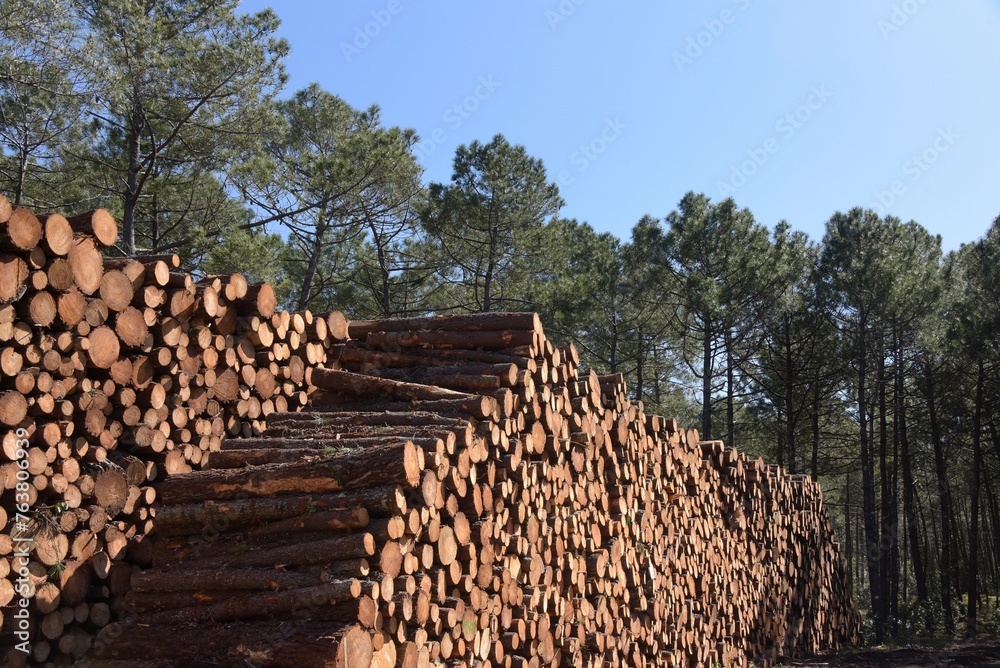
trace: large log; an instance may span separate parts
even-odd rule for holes
[[[444,330],[460,332],[464,335],[469,332],[515,330],[524,330],[541,334],[543,330],[541,320],[537,313],[503,313],[498,312],[463,315],[444,315],[425,317],[378,320],[355,320],[350,322],[349,333],[351,339],[364,339],[370,334],[376,332],[409,332],[415,330]]]
[[[97,656],[105,659],[140,660],[149,656],[168,656],[177,660],[177,666],[191,666],[193,661],[224,664],[240,659],[239,651],[247,659],[272,668],[317,668],[369,666],[373,653],[371,636],[358,626],[312,620],[304,621],[275,620],[271,621],[226,623],[206,622],[193,626],[183,622],[172,627],[154,626],[136,620],[105,627],[95,645]],[[242,649],[233,654],[233,639],[238,639]]]
[[[355,397],[377,397],[400,401],[445,400],[464,400],[473,399],[472,395],[426,385],[376,378],[366,375],[327,369],[313,369],[307,376],[306,380],[316,387],[329,391]]]
[[[263,497],[284,494],[321,493],[391,484],[418,485],[420,473],[417,450],[410,441],[399,444],[345,453],[314,461],[264,465],[239,469],[225,469],[173,476],[161,484],[159,492],[164,503],[179,504],[201,501],[207,499],[224,500],[250,496]]]
[[[372,348],[391,351],[408,348],[432,348],[473,350],[477,349],[490,350],[501,350],[520,347],[527,347],[535,357],[538,353],[539,334],[531,330],[488,330],[472,332],[441,330],[417,330],[412,331],[373,332],[365,337],[366,344]]]
[[[271,498],[247,498],[230,501],[209,500],[203,503],[181,504],[170,504],[160,509],[157,515],[157,531],[161,536],[168,537],[200,534],[207,538],[215,536],[224,531],[235,531],[254,526],[262,526],[289,518],[336,508],[364,508],[371,516],[381,516],[406,510],[403,489],[395,485],[387,485],[364,488],[329,494],[294,495]]]

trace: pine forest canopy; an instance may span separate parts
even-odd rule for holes
[[[411,129],[385,126],[378,106],[360,110],[315,84],[288,93],[284,63],[290,46],[276,35],[280,20],[273,11],[242,15],[235,0],[0,0],[0,189],[13,203],[42,211],[111,210],[123,225],[116,256],[180,251],[197,274],[242,271],[274,285],[284,306],[321,312],[337,308],[356,318],[518,310],[540,312],[555,338],[574,340],[586,364],[603,373],[624,373],[632,395],[654,409],[700,426],[703,438],[718,438],[822,480],[849,556],[855,591],[867,607],[870,636],[879,639],[923,631],[955,635],[997,630],[1000,615],[1000,217],[978,241],[945,255],[940,240],[919,225],[854,207],[831,215],[822,239],[811,239],[782,220],[771,230],[731,199],[719,201],[691,192],[670,212],[638,220],[626,240],[559,216],[564,201],[542,162],[501,134],[457,148],[450,182],[426,183],[414,152],[420,140]]]

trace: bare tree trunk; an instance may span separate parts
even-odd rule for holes
[[[855,562],[851,517],[852,513],[851,500],[851,486],[850,473],[845,473],[845,499],[844,503],[845,523],[845,546],[848,566],[847,571],[847,590],[853,593],[854,589],[853,584],[854,560]]]
[[[878,612],[878,624],[884,633],[889,631],[888,626],[891,602],[891,549],[895,542],[895,519],[892,515],[890,480],[888,469],[888,429],[886,403],[885,348],[884,343],[880,340],[878,355],[877,388],[879,419],[878,425],[880,493],[881,507],[881,537],[879,545],[879,582],[881,607]]]
[[[131,256],[136,254],[135,229],[135,221],[139,195],[139,188],[138,181],[141,168],[141,135],[144,123],[138,108],[135,108],[130,118],[127,133],[128,170],[126,180],[126,190],[123,205],[122,232],[120,238],[125,247],[125,253]]]
[[[937,401],[933,370],[929,362],[924,365],[927,394],[929,422],[934,453],[939,503],[941,510],[941,519],[940,558],[939,563],[941,587],[941,600],[944,616],[945,629],[948,635],[955,634],[955,624],[952,612],[952,588],[951,577],[953,556],[951,552],[952,539],[952,528],[951,521],[953,513],[947,474],[947,466],[937,410]]]
[[[23,137],[23,143],[19,153],[19,158],[17,184],[15,189],[13,205],[17,206],[21,205],[22,201],[27,171],[27,163],[29,155],[27,144],[27,137]]]
[[[898,418],[898,429],[901,448],[903,487],[903,510],[909,538],[910,557],[913,567],[918,600],[925,609],[925,627],[928,632],[933,630],[933,616],[928,605],[929,599],[925,568],[921,552],[920,535],[916,512],[917,499],[912,467],[912,460],[907,428],[905,399],[902,372],[897,368],[896,379],[896,411]]]
[[[785,370],[784,407],[786,426],[786,435],[788,454],[788,466],[791,473],[798,473],[798,468],[795,435],[795,425],[793,420],[794,402],[793,363],[788,319],[786,317],[783,329],[785,348]]]
[[[711,404],[712,374],[712,340],[711,319],[706,316],[704,325],[703,340],[703,380],[702,415],[702,439],[712,439],[712,409]]]
[[[973,473],[970,504],[969,544],[968,593],[966,636],[971,639],[977,635],[978,598],[979,594],[978,580],[979,562],[979,527],[981,486],[983,459],[981,443],[983,394],[985,380],[984,363],[980,355],[977,372],[975,403],[973,418]]]
[[[324,243],[323,238],[327,229],[326,224],[322,222],[316,225],[313,241],[313,247],[310,253],[308,266],[301,285],[297,305],[297,310],[303,310],[307,308],[311,295],[312,288],[318,268],[319,262],[323,251]]]
[[[859,321],[858,354],[857,397],[859,420],[859,436],[861,443],[864,527],[868,578],[873,612],[878,620],[880,617],[883,605],[879,583],[880,551],[874,475],[874,458],[870,441],[866,401],[867,387],[867,351],[865,331],[867,327],[867,320],[863,315]],[[884,628],[878,623],[875,630],[875,642],[881,642],[884,637]]]
[[[813,389],[812,435],[811,473],[814,480],[818,480],[818,462],[820,441],[821,437],[820,424],[820,383],[816,379]]]
[[[726,405],[727,427],[727,434],[726,443],[731,447],[736,447],[735,436],[735,415],[734,396],[735,372],[732,349],[733,343],[731,329],[727,326],[725,337],[726,359],[727,388]]]

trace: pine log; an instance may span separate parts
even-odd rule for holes
[[[13,301],[21,296],[24,285],[29,276],[29,270],[27,265],[19,255],[0,253],[0,304],[5,304]]]
[[[331,583],[331,578],[323,573],[287,571],[255,568],[239,568],[224,570],[212,569],[204,570],[180,569],[173,571],[138,571],[131,577],[131,592],[156,594],[163,592],[179,592],[203,590],[225,591],[230,590],[269,590],[273,591],[303,588]]]
[[[103,208],[80,214],[69,218],[69,223],[75,232],[93,237],[103,246],[112,246],[117,242],[118,234],[118,226],[113,216]]]
[[[67,255],[67,259],[72,267],[77,286],[84,295],[92,295],[99,290],[103,273],[103,259],[92,238],[78,235],[74,240],[72,247]]]
[[[41,223],[34,213],[23,207],[15,207],[11,213],[5,224],[0,226],[0,249],[11,251],[30,251],[36,247],[41,240],[43,232]]]
[[[370,665],[373,653],[371,635],[357,626],[312,620],[296,621],[281,620],[224,624],[208,621],[192,626],[184,622],[172,627],[150,625],[137,620],[112,625],[102,630],[95,645],[97,656],[104,659],[142,660],[152,656],[164,656],[176,659],[178,668],[193,665],[193,661],[225,665],[240,657],[231,648],[233,639],[240,638],[244,658],[272,668],[328,668],[332,666],[357,667]]]
[[[408,383],[347,372],[327,369],[312,369],[305,380],[316,387],[332,392],[338,392],[347,396],[364,397],[377,397],[405,401],[432,400],[469,400],[471,395],[435,387],[413,383]]]
[[[271,498],[247,498],[230,501],[211,500],[202,503],[166,505],[159,510],[157,516],[157,532],[164,537],[171,537],[200,534],[213,536],[225,531],[235,531],[254,526],[261,526],[310,513],[316,513],[334,509],[365,509],[370,516],[382,516],[406,511],[405,495],[401,487],[393,485],[371,487],[330,494],[300,495]]]
[[[420,474],[417,451],[411,441],[399,444],[346,453],[316,461],[266,465],[237,469],[226,469],[174,476],[162,483],[159,491],[164,503],[177,504],[201,501],[207,498],[225,500],[248,496],[262,497],[294,493],[321,493],[391,484],[408,484],[415,487],[419,482]]]
[[[524,330],[541,334],[543,330],[541,320],[537,313],[481,313],[465,315],[442,315],[426,317],[377,320],[360,320],[350,321],[349,332],[351,339],[364,339],[370,334],[376,332],[409,332],[415,330],[446,330],[463,333],[485,331]]]

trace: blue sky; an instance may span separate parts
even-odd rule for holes
[[[861,205],[923,224],[951,249],[982,236],[1000,210],[1000,0],[855,0],[767,3],[762,0],[714,0],[698,2],[559,0],[493,2],[390,0],[247,0],[240,6],[248,12],[271,6],[282,20],[281,34],[291,43],[289,92],[315,81],[356,107],[379,104],[386,124],[414,128],[423,140],[417,151],[428,181],[448,181],[455,147],[501,133],[543,161],[567,203],[561,213],[626,238],[642,214],[664,217],[688,190],[701,191],[718,200],[730,195],[769,228],[783,218],[818,239],[833,212]]]

